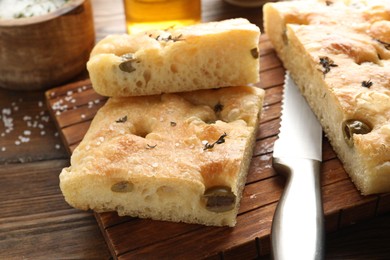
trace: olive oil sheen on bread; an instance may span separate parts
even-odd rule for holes
[[[200,0],[124,0],[124,3],[127,29],[128,33],[135,33],[146,30],[155,29],[165,29],[173,27],[189,25],[200,22],[201,14],[201,5]]]

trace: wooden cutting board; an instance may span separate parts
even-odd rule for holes
[[[251,259],[268,254],[270,250],[270,231],[272,219],[275,208],[283,190],[284,179],[273,171],[271,161],[274,141],[277,137],[280,122],[281,96],[285,71],[280,61],[277,57],[267,37],[263,35],[260,41],[260,50],[261,68],[260,72],[261,82],[257,86],[265,89],[266,93],[262,117],[255,147],[254,153],[242,199],[236,227],[207,227],[199,225],[148,220],[128,217],[120,217],[114,212],[95,214],[98,223],[114,258],[121,259],[147,259],[151,258],[160,259],[173,258],[188,259],[211,258],[236,259]],[[390,194],[385,194],[366,196],[361,196],[352,183],[325,137],[323,137],[323,161],[321,171],[323,201],[324,205],[326,232],[332,232],[341,228],[386,212],[390,211]],[[89,80],[85,80],[53,89],[46,92],[47,103],[50,111],[70,154],[82,139],[98,109],[105,103],[106,98],[95,93]]]

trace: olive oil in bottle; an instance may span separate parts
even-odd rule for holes
[[[152,29],[164,29],[188,25],[200,22],[201,16],[201,0],[124,0],[125,13],[126,19],[127,30],[129,34]]]

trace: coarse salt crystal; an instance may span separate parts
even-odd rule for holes
[[[16,140],[15,143],[15,145],[20,145],[22,143],[18,140]]]
[[[56,144],[55,147],[57,150],[60,149],[61,146],[58,144]]]
[[[86,115],[85,114],[81,114],[81,118],[84,119],[86,118]]]
[[[46,132],[45,131],[41,131],[40,134],[42,136],[46,134]]]
[[[153,168],[157,168],[158,167],[158,163],[156,162],[155,161],[152,165]]]
[[[67,96],[71,96],[73,93],[74,92],[70,90],[68,91],[67,92]]]
[[[10,115],[11,113],[11,109],[9,108],[3,108],[2,111],[3,114],[6,115]]]
[[[29,130],[24,130],[23,134],[26,135],[31,135],[31,131]]]
[[[38,102],[38,107],[42,107],[43,106],[43,102],[41,101]]]
[[[30,141],[30,138],[22,136],[17,137],[19,138],[19,139],[22,143],[26,143]]]
[[[42,116],[41,119],[41,121],[48,122],[50,121],[50,117],[48,116]]]
[[[2,152],[6,151],[6,147],[2,147],[1,150]]]

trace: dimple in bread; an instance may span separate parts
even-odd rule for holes
[[[291,75],[319,119],[328,138],[350,177],[362,194],[370,194],[390,191],[390,0],[345,0],[321,1],[292,1],[266,4],[263,9],[265,17],[265,31],[273,44],[286,69],[290,71]]]
[[[93,87],[99,94],[112,97],[149,95],[206,89],[220,87],[248,85],[259,81],[259,59],[258,46],[260,34],[260,30],[257,26],[242,18],[198,24],[191,26],[151,31],[130,35],[111,35],[100,41],[92,51],[87,66]]]
[[[67,202],[74,207],[85,210],[90,209],[100,212],[107,211],[117,211],[119,215],[126,215],[145,218],[219,226],[234,226],[241,196],[250,162],[264,96],[264,90],[253,87],[230,87],[211,90],[201,90],[189,92],[136,97],[110,98],[104,106],[99,110],[83,140],[74,151],[71,157],[71,166],[63,169],[60,175],[60,187]]]

